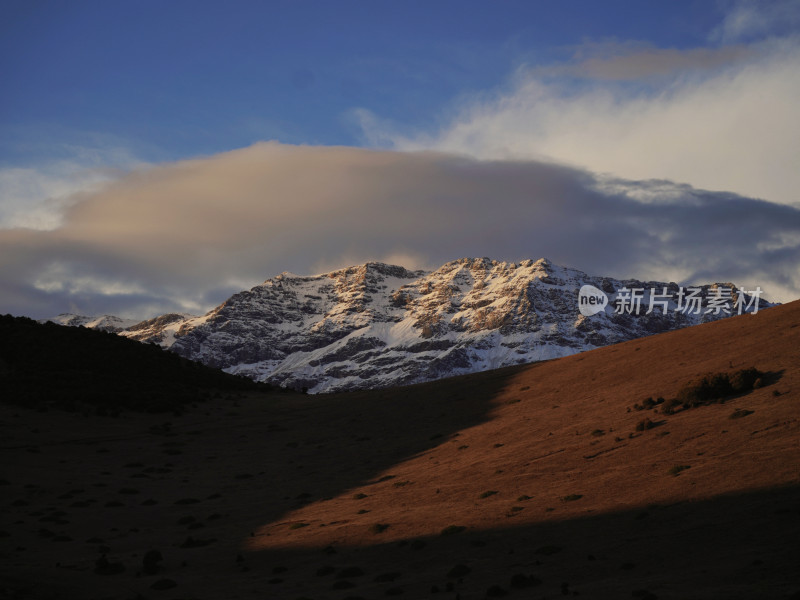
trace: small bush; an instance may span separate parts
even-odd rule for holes
[[[370,526],[369,531],[374,534],[378,534],[383,532],[387,529],[389,528],[389,524],[385,524],[377,523]]]
[[[730,377],[730,384],[734,393],[742,393],[754,389],[756,381],[761,379],[762,373],[753,367],[740,370],[734,373]]]
[[[680,474],[681,472],[690,468],[692,468],[688,465],[676,465],[672,467],[671,467],[668,472],[671,475],[676,476]]]
[[[643,431],[651,429],[656,426],[654,422],[648,418],[646,418],[637,423],[636,427],[636,431]]]
[[[161,591],[171,589],[178,585],[174,580],[166,578],[157,581],[153,583],[150,587],[151,589]]]
[[[652,397],[648,397],[641,404],[637,403],[634,404],[633,408],[638,411],[645,410],[652,410],[656,406],[664,403],[664,397],[658,397],[655,401]]]
[[[738,408],[728,417],[731,419],[736,419],[748,416],[748,415],[753,414],[754,411],[746,409]]]
[[[456,564],[447,574],[447,578],[461,578],[471,573],[471,568],[463,564]]]
[[[333,585],[331,589],[336,590],[341,590],[350,589],[355,587],[355,583],[345,580],[337,580]]]
[[[561,502],[566,502],[575,501],[580,499],[584,496],[581,494],[572,494],[565,496],[561,497]]]
[[[511,577],[510,586],[513,588],[521,589],[535,586],[540,584],[543,582],[540,579],[532,575],[528,576],[521,573],[516,573]]]
[[[115,563],[108,561],[104,553],[100,558],[95,561],[95,567],[94,572],[99,575],[113,575],[121,573],[125,571],[125,566],[121,563]]]
[[[724,402],[725,398],[752,390],[764,374],[752,367],[729,373],[709,373],[685,385],[678,391],[676,399],[685,406],[692,407],[717,402]]]
[[[663,405],[662,409],[662,413],[666,415],[670,415],[674,414],[676,408],[682,406],[682,402],[676,398],[672,398]]]
[[[467,528],[464,526],[451,525],[444,528],[440,533],[440,535],[444,536],[456,534],[463,532]]]

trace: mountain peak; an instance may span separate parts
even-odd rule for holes
[[[675,298],[648,312],[649,289],[665,287],[677,293],[678,285],[590,276],[578,270],[556,265],[546,258],[507,263],[484,257],[466,257],[446,263],[434,271],[412,271],[400,266],[374,261],[317,275],[303,276],[285,272],[249,290],[237,293],[202,317],[170,313],[129,327],[120,334],[142,341],[154,342],[183,356],[257,380],[323,392],[406,384],[515,364],[555,358],[614,343],[726,317],[737,312],[732,306],[727,313],[706,310],[718,284],[702,286],[702,304],[695,313],[680,311]],[[578,292],[586,284],[606,293],[607,302],[588,316],[580,310]],[[621,288],[644,289],[638,312],[615,310]],[[89,324],[88,317],[76,322],[64,317],[71,324]],[[731,298],[738,298],[738,290],[732,289]],[[757,307],[769,306],[762,300]]]
[[[609,344],[721,318],[726,314],[686,314],[677,310],[674,302],[665,309],[646,314],[647,297],[641,314],[617,314],[614,303],[617,291],[628,285],[649,289],[652,282],[621,281],[555,265],[546,258],[507,263],[484,257],[466,257],[446,263],[432,272],[409,270],[401,266],[372,261],[314,276],[280,275],[251,290],[235,295],[204,317],[173,323],[171,335],[153,339],[130,331],[129,336],[161,343],[179,354],[260,381],[325,392],[411,383],[504,366],[559,357]],[[588,318],[579,311],[578,292],[584,285],[592,285],[608,294],[608,305]]]
[[[41,320],[42,323],[51,322],[62,325],[88,328],[117,333],[123,331],[139,322],[134,319],[126,319],[111,315],[103,315],[95,317],[73,314],[75,313],[62,313],[53,318]]]

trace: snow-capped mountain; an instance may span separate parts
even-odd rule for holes
[[[545,259],[508,263],[483,258],[452,261],[432,272],[416,271],[380,263],[369,263],[314,276],[300,276],[284,273],[235,295],[205,315],[168,314],[130,326],[121,335],[145,342],[157,343],[185,357],[257,380],[298,388],[305,387],[315,393],[406,384],[509,365],[559,357],[609,344],[729,316],[722,310],[712,309],[708,299],[732,284],[701,285],[702,309],[694,312],[677,310],[685,301],[678,284],[594,277],[573,269],[553,265]],[[579,311],[578,291],[589,284],[608,296],[609,304],[597,314],[585,316]],[[627,290],[641,290],[641,310],[619,312],[615,306],[626,298]],[[727,308],[735,315],[735,287]],[[651,289],[655,307],[648,315]],[[760,309],[769,305],[756,299]]]
[[[125,319],[111,315],[105,315],[98,317],[93,317],[78,315],[70,313],[63,313],[53,318],[44,320],[43,322],[48,321],[62,325],[71,326],[82,326],[87,328],[116,333],[118,333],[139,322],[134,319]]]

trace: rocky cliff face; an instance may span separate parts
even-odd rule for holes
[[[405,384],[519,363],[548,359],[727,316],[705,308],[696,314],[677,311],[678,284],[593,277],[573,269],[555,266],[545,259],[508,264],[484,258],[452,261],[432,272],[413,271],[380,263],[370,263],[315,276],[298,276],[285,273],[235,295],[202,317],[169,314],[131,326],[120,335],[164,346],[183,356],[258,380],[297,388],[304,387],[316,393]],[[578,290],[588,284],[606,292],[610,302],[600,313],[586,317],[579,312]],[[614,303],[621,300],[620,289],[645,289],[641,310],[632,314],[616,312]],[[659,306],[646,315],[651,288],[661,295],[665,289],[670,298],[665,312]],[[701,286],[704,307],[718,284]]]

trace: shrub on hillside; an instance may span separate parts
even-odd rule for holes
[[[647,397],[641,404],[637,403],[633,404],[633,408],[638,411],[645,410],[652,410],[656,406],[664,403],[664,397],[659,397],[655,400],[651,397]]]
[[[686,407],[693,407],[706,404],[725,401],[728,397],[752,390],[756,381],[764,375],[753,367],[730,373],[709,373],[683,386],[676,395],[676,400]]]
[[[654,422],[648,418],[646,418],[637,423],[636,427],[636,431],[643,431],[651,429],[656,426]]]
[[[664,406],[662,407],[661,412],[666,415],[672,415],[678,407],[682,406],[682,402],[676,398],[673,398],[665,402]]]

